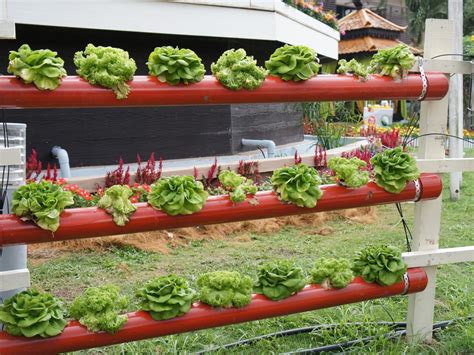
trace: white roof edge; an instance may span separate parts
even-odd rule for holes
[[[65,2],[54,0],[9,0],[8,20],[20,24],[96,29],[137,32],[248,39],[277,41],[292,44],[306,44],[325,56],[336,59],[338,55],[339,32],[278,0],[231,0],[227,1],[217,0],[168,0],[162,1],[148,0],[74,0]],[[240,23],[246,26],[235,25]]]

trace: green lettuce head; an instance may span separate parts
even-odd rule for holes
[[[320,284],[324,288],[344,288],[352,281],[354,277],[349,260],[338,258],[321,258],[316,261],[314,266],[311,271],[312,281],[313,284]]]
[[[105,331],[109,333],[114,333],[123,327],[128,319],[127,315],[118,315],[122,311],[128,306],[128,301],[127,297],[120,295],[119,287],[111,285],[96,287],[91,287],[85,290],[84,294],[75,298],[70,307],[69,312],[72,317],[76,319],[89,330],[93,332]]]
[[[321,198],[323,194],[319,187],[321,180],[315,169],[304,164],[302,163],[293,166],[280,168],[274,171],[271,178],[272,184],[280,199],[285,202],[293,203],[300,207],[312,208],[316,206],[317,200]]]
[[[161,210],[170,215],[181,215],[192,214],[202,209],[207,199],[208,194],[204,189],[203,185],[200,181],[196,181],[192,176],[173,176],[159,179],[156,183],[151,186],[151,191],[148,195],[148,201],[151,206],[157,209]]]
[[[289,45],[287,44],[275,50],[275,52],[271,55],[269,60],[265,62],[265,66],[272,75],[281,77],[285,81],[305,81],[317,75],[320,67],[316,52],[312,49],[303,45]]]
[[[137,209],[137,207],[133,205],[129,199],[133,194],[133,192],[129,186],[125,185],[115,185],[108,188],[98,202],[97,205],[100,208],[106,210],[107,213],[112,215],[114,222],[119,226],[123,226],[129,222],[129,218]]]
[[[230,307],[240,308],[246,306],[251,302],[252,292],[252,281],[250,277],[242,275],[238,272],[224,271],[216,271],[200,275],[197,281],[197,284],[200,290],[199,297],[200,301],[213,307],[232,308]]]
[[[64,318],[65,309],[61,301],[49,293],[41,293],[35,290],[29,289],[19,293],[8,299],[0,306],[0,322],[4,324],[5,330],[9,335],[29,337],[40,336],[44,338],[56,336],[63,332],[67,322]]]
[[[404,190],[408,181],[419,179],[420,174],[416,164],[416,160],[412,156],[407,153],[400,147],[397,147],[393,149],[388,149],[375,155],[371,160],[373,168],[376,184],[385,190],[392,193],[399,193]]]
[[[362,81],[367,81],[368,79],[368,68],[364,65],[360,63],[355,59],[351,59],[348,63],[346,59],[341,59],[340,61],[339,59],[337,73],[342,74],[347,74],[352,73],[356,76]]]
[[[211,71],[221,84],[232,90],[238,90],[242,89],[252,90],[260,87],[263,83],[268,72],[264,68],[257,66],[257,61],[251,56],[248,57],[244,49],[231,49],[224,52],[217,61],[211,65]]]
[[[265,295],[268,298],[274,301],[282,300],[303,289],[306,284],[306,279],[301,268],[295,266],[291,261],[285,260],[278,261],[265,263],[258,268],[258,280],[254,288],[255,292]]]
[[[141,288],[137,291],[136,295],[140,302],[140,309],[149,312],[153,319],[158,320],[162,320],[174,318],[185,314],[189,311],[196,296],[196,291],[190,288],[186,279],[173,275],[169,275],[155,278],[149,281]]]
[[[205,73],[205,69],[200,58],[196,54],[195,52],[189,49],[182,49],[167,46],[165,47],[157,47],[149,56],[147,64],[149,69],[150,75],[156,76],[160,82],[168,83],[172,85],[176,85],[180,83],[186,84],[200,82],[203,78]]]
[[[88,44],[85,50],[76,52],[74,58],[74,62],[77,68],[77,73],[91,84],[101,86],[112,89],[116,95],[117,99],[123,99],[127,98],[130,91],[130,88],[126,82],[132,80],[133,76],[137,69],[135,61],[129,57],[128,52],[122,49],[110,47],[96,46],[92,44]]]
[[[395,80],[399,80],[405,77],[410,69],[412,68],[416,60],[409,47],[404,44],[400,44],[391,48],[383,49],[379,50],[372,58],[369,69],[371,73],[388,76],[390,76]]]
[[[257,191],[257,186],[253,182],[253,181],[241,175],[229,170],[225,170],[220,173],[218,177],[219,181],[222,185],[229,193],[231,201],[236,203],[245,201],[247,194],[254,195]]]
[[[383,286],[389,286],[401,281],[404,274],[407,270],[407,267],[402,258],[401,251],[397,248],[393,246],[382,245],[380,246],[370,246],[358,253],[354,259],[353,270],[356,275],[360,275],[365,281],[371,283],[375,282]]]
[[[352,188],[358,188],[362,186],[367,184],[369,180],[369,175],[368,171],[360,170],[367,167],[367,163],[363,161],[356,157],[348,159],[346,158],[336,157],[329,160],[328,167],[333,170],[339,180],[340,184]]]
[[[39,90],[55,90],[61,83],[62,78],[66,76],[67,72],[64,68],[64,60],[57,56],[57,53],[48,49],[32,50],[27,44],[23,44],[17,51],[10,51],[9,58],[8,72],[22,79],[27,84],[33,83]]]
[[[41,228],[55,232],[59,227],[60,219],[60,215],[66,207],[74,204],[73,196],[71,192],[63,190],[60,185],[54,184],[46,179],[38,183],[34,182],[22,186],[13,193],[12,206],[12,212],[23,220],[32,220]]]

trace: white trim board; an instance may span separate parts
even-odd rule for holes
[[[455,172],[468,171],[474,171],[474,158],[448,158],[444,159],[417,159],[417,165],[420,171],[420,172],[439,173]]]
[[[474,246],[467,246],[465,247],[460,247],[422,251],[408,252],[401,254],[408,267],[422,267],[440,265],[464,262],[474,262]]]
[[[8,291],[17,289],[22,288],[26,288],[30,286],[30,273],[28,269],[16,269],[18,270],[0,271],[0,292]]]

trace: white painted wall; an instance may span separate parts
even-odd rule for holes
[[[307,44],[320,54],[337,60],[339,33],[326,25],[277,0],[183,1],[179,0],[156,1],[150,0],[72,0],[68,1],[50,0],[2,0],[8,2],[9,20],[19,24],[25,24],[138,32],[217,37],[252,39],[278,41],[291,44]]]

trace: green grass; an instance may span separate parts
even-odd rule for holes
[[[186,277],[194,284],[198,273],[219,269],[237,270],[256,278],[256,265],[263,261],[280,258],[292,258],[306,270],[310,269],[315,259],[322,256],[352,257],[357,250],[371,243],[388,243],[406,249],[405,239],[396,209],[393,205],[378,207],[378,221],[374,224],[362,224],[343,219],[337,219],[324,224],[334,229],[334,233],[327,236],[316,235],[315,228],[292,227],[270,235],[252,234],[251,241],[239,242],[230,235],[226,240],[203,242],[190,242],[187,247],[179,247],[166,255],[140,251],[133,248],[114,248],[104,252],[79,252],[52,258],[37,266],[31,266],[33,285],[60,296],[69,301],[86,287],[112,283],[118,285],[132,298],[134,289],[153,276],[176,273]],[[404,339],[388,340],[382,336],[389,330],[384,326],[374,325],[354,326],[351,322],[406,321],[407,297],[398,296],[293,315],[131,343],[87,351],[91,353],[125,354],[179,353],[203,351],[231,342],[286,329],[313,325],[335,323],[338,327],[312,333],[261,341],[250,346],[217,351],[221,353],[265,354],[287,352],[375,335],[377,339],[365,345],[359,345],[348,350],[357,353],[394,353],[429,354],[474,353],[474,322],[459,322],[436,334],[435,342],[429,345],[418,342],[408,343]],[[435,321],[464,317],[474,314],[474,264],[460,263],[439,267],[436,296]],[[474,245],[474,221],[472,217],[474,201],[474,173],[465,173],[461,201],[450,202],[447,188],[443,192],[443,210],[440,246],[447,247]],[[414,204],[404,204],[403,208],[410,225],[413,219]],[[136,309],[136,303],[132,302],[130,310]]]

